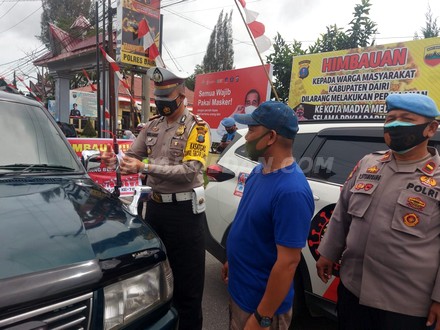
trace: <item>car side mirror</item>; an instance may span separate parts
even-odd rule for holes
[[[101,156],[100,151],[96,150],[83,150],[82,153],[81,161],[83,165],[87,171],[88,172],[95,169],[99,168],[101,165]]]
[[[208,178],[209,181],[221,182],[229,180],[235,177],[235,173],[232,171],[221,165],[217,164],[213,164],[213,165],[208,166],[206,170],[206,174]]]

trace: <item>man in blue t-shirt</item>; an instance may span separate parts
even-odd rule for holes
[[[221,122],[221,123],[224,127],[226,131],[226,132],[222,137],[221,141],[216,150],[217,153],[221,153],[230,143],[233,139],[234,139],[237,128],[234,119],[230,117],[225,117]]]
[[[301,250],[305,245],[314,208],[313,196],[305,176],[295,161],[292,153],[293,141],[298,130],[298,121],[293,110],[282,102],[268,101],[263,103],[251,114],[234,115],[235,121],[250,126],[246,138],[246,150],[252,160],[262,162],[256,166],[247,179],[243,195],[227,240],[227,260],[222,270],[223,279],[228,283],[228,289],[231,297],[230,310],[230,329],[257,328],[288,329],[292,318],[293,286],[294,275],[301,258]]]

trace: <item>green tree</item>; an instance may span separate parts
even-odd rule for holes
[[[206,53],[203,59],[201,66],[203,73],[215,72],[233,69],[234,58],[234,54],[232,40],[232,10],[223,17],[223,9],[219,15],[217,22],[211,34]]]
[[[314,44],[309,46],[308,53],[317,53],[333,51],[342,49],[346,49],[345,47],[347,44],[348,37],[342,30],[342,29],[337,27],[337,25],[331,25],[326,27],[327,31],[326,33],[322,34]]]
[[[433,16],[430,5],[429,7],[428,5],[428,11],[425,15],[426,20],[425,27],[421,29],[424,38],[438,37],[440,33],[440,28],[437,24],[437,18],[434,19]]]
[[[376,24],[368,17],[371,5],[368,0],[361,0],[361,4],[357,4],[354,9],[354,18],[350,21],[348,30],[344,31],[335,24],[326,27],[326,33],[322,34],[313,45],[309,46],[307,50],[302,50],[301,43],[294,40],[293,44],[290,45],[286,43],[279,33],[275,36],[274,52],[267,57],[267,63],[272,63],[274,67],[274,86],[282,102],[288,99],[291,75],[291,71],[293,56],[302,55],[308,53],[317,53],[369,46],[374,44],[374,36],[377,31]]]
[[[302,55],[306,53],[301,49],[302,43],[295,41],[291,45],[287,44],[280,34],[278,32],[273,45],[274,52],[266,57],[267,63],[273,64],[274,86],[281,101],[285,102],[288,100],[292,66],[292,62],[293,56]],[[272,90],[271,98],[275,97]]]
[[[42,0],[42,4],[43,12],[41,18],[41,35],[36,37],[50,49],[49,27],[48,23],[52,23],[66,32],[70,32],[70,28],[74,21],[81,15],[87,18],[92,22],[94,21],[93,7],[90,0],[71,0],[67,1],[55,0]]]
[[[370,46],[374,45],[374,36],[377,32],[376,25],[369,17],[371,5],[369,0],[361,0],[361,4],[356,4],[353,13],[354,17],[349,24],[349,28],[345,32],[340,28],[335,25],[326,26],[327,32],[321,35],[315,43],[309,47],[309,53],[318,53],[339,50]]]
[[[91,121],[92,120],[87,120],[86,124],[81,134],[82,137],[96,137],[97,135],[97,133]]]
[[[185,86],[189,89],[193,91],[194,91],[195,87],[195,81],[196,75],[204,73],[202,66],[199,64],[197,64],[195,68],[194,73],[188,77],[185,81]]]

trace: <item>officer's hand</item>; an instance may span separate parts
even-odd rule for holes
[[[228,284],[228,262],[225,262],[222,268],[221,273],[221,277],[225,284]]]
[[[115,153],[114,153],[112,148],[111,145],[106,145],[106,151],[102,152],[101,156],[101,160],[106,166],[108,168],[112,170],[113,170],[116,168],[117,160]]]
[[[124,156],[121,161],[120,164],[120,169],[122,174],[137,173],[142,169],[143,165],[143,163],[137,159],[132,157]]]
[[[431,328],[434,330],[440,330],[440,303],[435,301],[433,301],[430,308],[426,325],[429,327],[433,325],[435,325],[435,328]]]
[[[321,255],[316,264],[317,272],[318,275],[321,280],[325,283],[327,283],[330,278],[331,280],[332,275],[333,261],[330,260],[322,256]]]

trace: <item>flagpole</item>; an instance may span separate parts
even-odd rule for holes
[[[272,90],[273,91],[277,101],[280,101],[278,94],[269,75],[257,46],[254,38],[251,32],[249,27],[246,22],[246,20],[243,14],[237,1],[238,0],[234,0],[242,19],[245,25],[252,42],[257,53],[263,68],[266,74],[268,80],[271,86]]]

